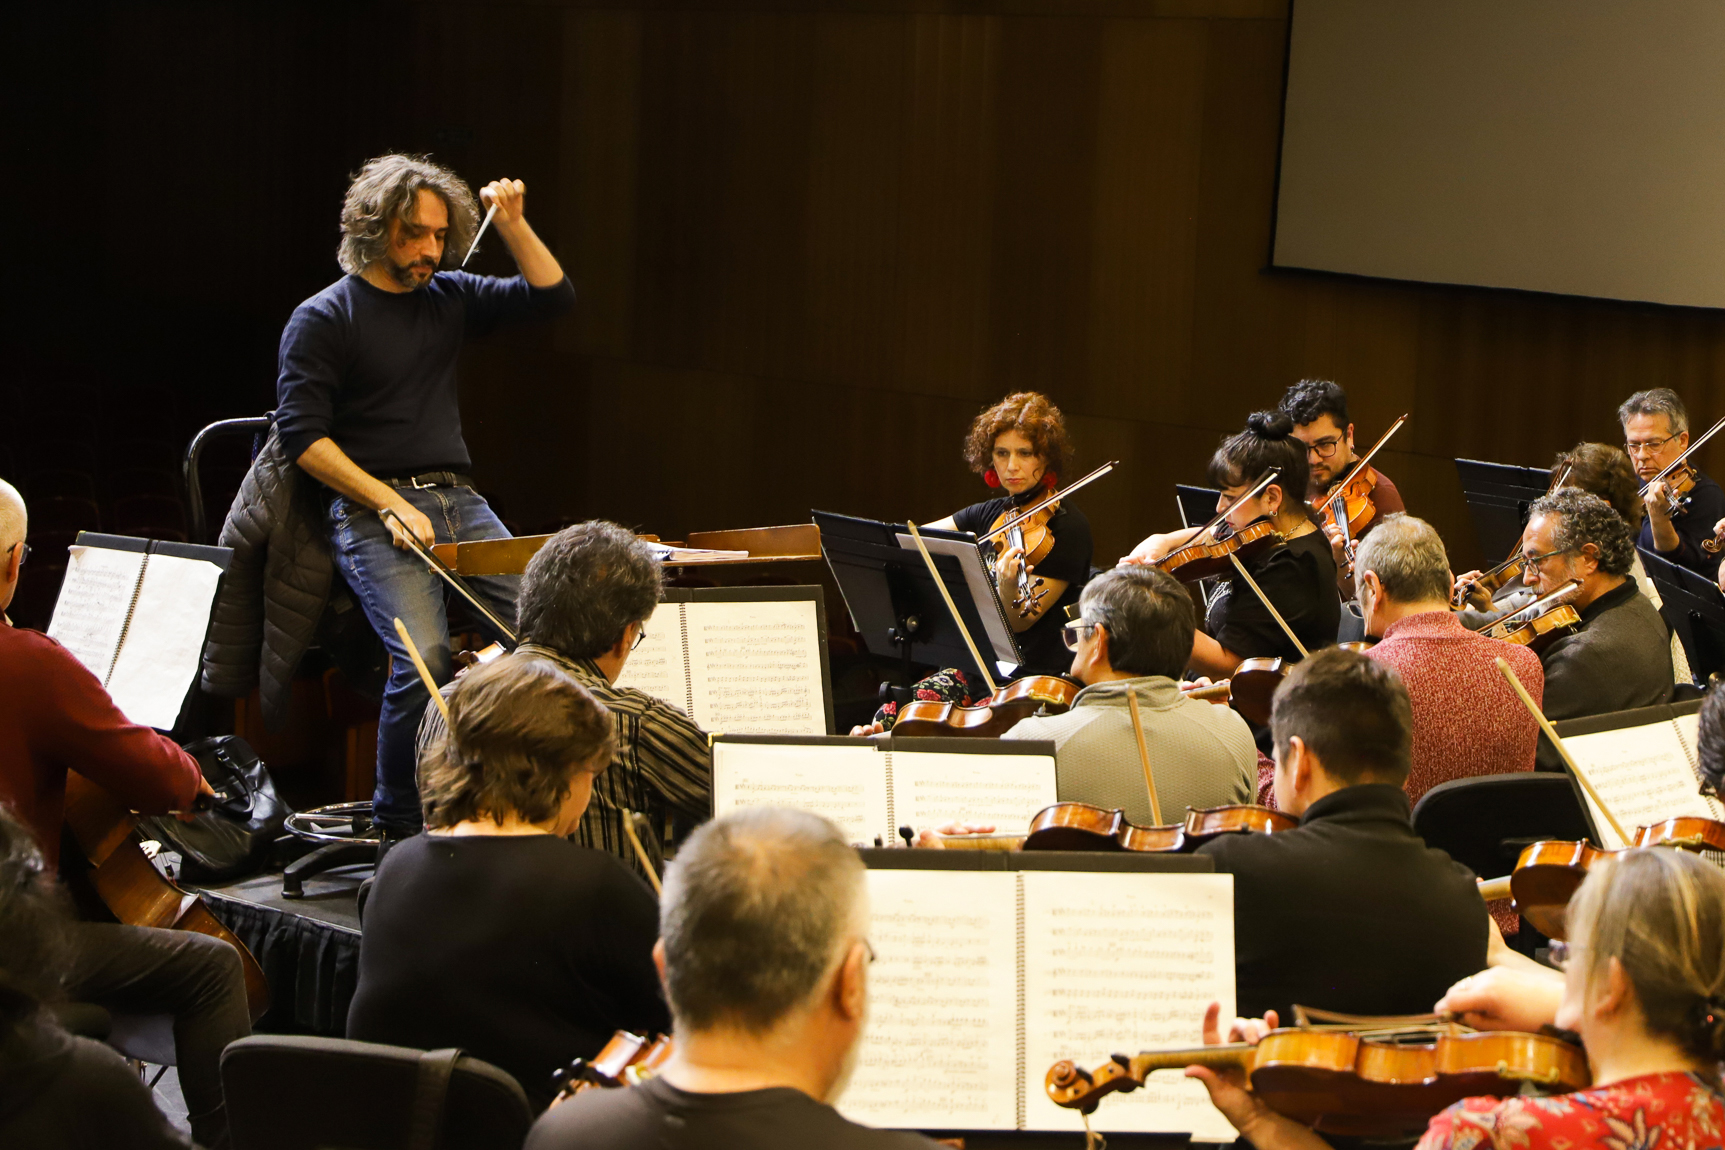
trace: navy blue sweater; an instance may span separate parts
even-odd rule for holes
[[[376,477],[398,477],[438,470],[466,470],[472,463],[462,435],[457,392],[456,361],[462,343],[510,321],[551,317],[572,308],[576,293],[567,278],[550,288],[534,289],[521,275],[506,279],[455,272],[437,272],[425,286],[407,293],[385,292],[356,275],[346,276],[298,306],[284,329],[278,360],[277,427],[288,458],[297,460],[313,442],[329,436],[357,465]]]

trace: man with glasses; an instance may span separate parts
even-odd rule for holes
[[[1350,420],[1346,393],[1337,383],[1328,380],[1305,379],[1288,388],[1278,406],[1295,424],[1292,434],[1306,445],[1311,477],[1308,498],[1316,499],[1348,474],[1359,461],[1354,442],[1355,428]],[[1372,518],[1356,534],[1361,537],[1388,514],[1406,510],[1394,483],[1374,465],[1368,465],[1378,479],[1370,497],[1375,509]]]
[[[1635,547],[1624,519],[1598,496],[1567,486],[1534,502],[1521,541],[1525,583],[1542,597],[1577,582],[1577,589],[1564,600],[1580,614],[1580,629],[1549,644],[1540,655],[1545,674],[1544,713],[1556,721],[1669,702],[1673,688],[1669,632],[1662,618],[1629,576]],[[1554,747],[1542,736],[1536,763],[1542,769],[1562,769]]]
[[[1710,579],[1717,578],[1721,558],[1702,549],[1701,543],[1714,537],[1715,526],[1725,515],[1725,493],[1715,481],[1697,470],[1697,480],[1684,508],[1673,515],[1667,500],[1667,482],[1652,483],[1644,493],[1647,512],[1636,544],[1669,561],[1699,572]],[[1668,388],[1660,388],[1636,392],[1617,409],[1624,433],[1626,448],[1641,484],[1647,484],[1684,454],[1690,443],[1687,409],[1679,396]]]
[[[856,1063],[868,1006],[870,906],[864,865],[836,826],[813,813],[756,806],[708,823],[691,836],[666,873],[660,913],[660,939],[654,951],[674,1022],[674,1052],[653,1078],[627,1089],[587,1091],[549,1109],[531,1129],[524,1150],[628,1150],[646,1146],[736,1150],[934,1150],[936,1144],[916,1133],[870,1129],[848,1121],[834,1109]]]
[[[574,837],[579,844],[609,851],[637,870],[641,865],[624,828],[627,811],[646,815],[647,827],[636,834],[658,871],[667,839],[707,818],[711,811],[711,757],[706,734],[675,704],[615,683],[635,647],[645,638],[646,624],[662,594],[662,567],[646,545],[617,524],[593,520],[568,527],[554,535],[532,558],[523,577],[518,605],[520,651],[554,662],[611,711],[616,725],[616,754],[609,768],[594,779],[593,797]],[[443,715],[433,702],[426,707],[417,738],[420,760],[445,732]]]
[[[1200,808],[1253,801],[1258,756],[1249,725],[1233,709],[1183,697],[1178,679],[1191,658],[1197,617],[1191,597],[1174,577],[1153,566],[1129,566],[1106,571],[1087,584],[1079,600],[1080,619],[1067,624],[1063,635],[1073,654],[1069,675],[1085,685],[1065,714],[1024,719],[1003,736],[1010,739],[1053,740],[1060,762],[1060,799],[1125,811],[1127,819],[1145,826],[1153,822],[1144,770],[1152,768],[1163,822],[1176,821],[1188,806]],[[1141,762],[1129,704],[1135,694],[1151,768]]]

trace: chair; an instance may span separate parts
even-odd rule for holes
[[[244,1038],[231,1043],[222,1053],[221,1074],[234,1150],[308,1150],[335,1145],[350,1150],[428,1150],[434,1146],[477,1150],[519,1150],[534,1119],[523,1091],[513,1077],[497,1067],[454,1050],[426,1051],[333,1038],[269,1035]]]
[[[1573,841],[1593,839],[1593,833],[1574,780],[1567,773],[1521,772],[1466,778],[1443,783],[1426,792],[1412,811],[1413,828],[1430,846],[1443,850],[1482,878],[1496,878],[1511,872],[1523,847],[1538,840]]]

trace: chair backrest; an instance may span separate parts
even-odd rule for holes
[[[310,1150],[334,1146],[350,1150],[432,1150],[429,1138],[414,1136],[416,1097],[447,1085],[434,1145],[445,1150],[520,1150],[534,1116],[518,1083],[506,1071],[474,1058],[437,1052],[332,1038],[270,1035],[239,1039],[223,1050],[221,1073],[234,1150]]]
[[[1541,840],[1574,841],[1591,839],[1593,834],[1574,781],[1565,773],[1521,772],[1459,779],[1441,784],[1426,792],[1413,810],[1413,829],[1432,847],[1443,850],[1474,871],[1479,878],[1494,878],[1509,874],[1523,846]]]

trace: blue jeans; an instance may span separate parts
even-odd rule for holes
[[[393,621],[400,617],[433,677],[440,685],[448,682],[453,672],[446,607],[449,595],[467,604],[413,552],[397,548],[380,515],[361,504],[337,495],[328,508],[328,526],[336,563],[390,656],[390,671],[382,703],[376,749],[376,785],[373,798],[374,818],[395,829],[415,830],[423,823],[416,779],[415,737],[430,697],[397,633]],[[505,538],[511,535],[480,495],[467,487],[398,488],[399,494],[430,519],[438,543]],[[513,627],[520,576],[467,577],[466,582],[501,620]]]

